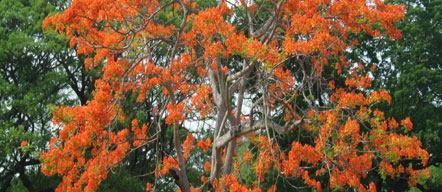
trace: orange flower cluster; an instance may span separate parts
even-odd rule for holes
[[[210,172],[211,168],[211,163],[209,162],[205,162],[204,167],[205,172]]]
[[[279,151],[279,147],[275,144],[273,144],[269,141],[267,137],[263,136],[261,136],[256,139],[258,140],[257,144],[260,150],[258,155],[255,161],[254,166],[255,170],[255,174],[257,178],[260,182],[264,181],[264,177],[265,173],[269,171],[274,162],[274,158]]]
[[[184,103],[182,102],[178,103],[180,104],[174,105],[170,103],[167,107],[167,110],[169,114],[166,118],[166,124],[170,125],[173,124],[178,124],[183,121],[185,120],[185,116],[183,114]]]
[[[320,182],[314,179],[311,179],[309,175],[309,172],[308,171],[304,171],[302,175],[302,177],[305,183],[311,187],[316,189],[320,192],[322,191],[322,188]]]
[[[20,144],[21,147],[24,147],[28,145],[28,141],[24,140],[26,141],[22,141]]]
[[[350,90],[353,87],[357,88],[364,89],[364,90],[372,86],[371,85],[372,80],[367,73],[365,76],[358,77],[358,76],[354,78],[349,79],[348,77],[345,82],[345,83],[348,87]]]
[[[212,146],[212,142],[209,136],[205,141],[200,140],[199,142],[198,140],[197,146],[198,148],[203,149],[204,152],[207,152],[208,148]]]
[[[261,189],[257,188],[253,189],[254,190],[249,189],[249,187],[245,185],[241,185],[238,181],[237,178],[230,175],[226,175],[223,179],[222,184],[222,186],[224,186],[228,188],[230,192],[261,192]],[[220,189],[219,189],[216,191],[225,191]]]
[[[213,99],[211,96],[211,89],[207,86],[203,85],[202,84],[196,92],[196,95],[191,98],[191,101],[196,112],[197,111],[201,111],[200,114],[203,118],[204,117],[211,112],[212,108]]]
[[[42,161],[42,172],[47,175],[51,175],[58,174],[63,176],[63,179],[56,191],[79,191],[84,187],[84,191],[94,191],[100,182],[107,177],[107,171],[118,163],[125,155],[130,146],[126,139],[129,132],[126,128],[116,132],[107,132],[104,128],[109,125],[112,119],[116,115],[122,118],[122,114],[116,114],[115,108],[109,108],[109,104],[113,97],[111,91],[111,86],[103,81],[97,81],[96,84],[97,89],[94,95],[94,99],[89,102],[87,106],[78,106],[74,108],[68,107],[59,107],[54,113],[54,123],[58,124],[63,121],[63,129],[61,130],[59,139],[52,138],[50,144],[50,148],[48,152],[43,152],[39,155]],[[84,155],[86,149],[91,149],[90,156],[87,160]]]
[[[193,28],[194,32],[202,34],[205,39],[207,39],[212,36],[218,33],[227,36],[234,33],[234,26],[231,24],[224,21],[223,14],[231,14],[233,13],[229,8],[225,2],[222,2],[219,7],[213,8],[209,8],[205,10],[198,13],[194,18],[193,24]]]
[[[136,147],[141,145],[145,143],[147,141],[148,137],[146,134],[147,134],[147,128],[148,124],[143,124],[142,128],[140,129],[138,125],[138,121],[135,119],[133,119],[132,122],[132,130],[134,134],[133,145],[134,146]]]
[[[25,148],[28,144],[28,141],[24,140],[26,141],[22,141],[20,144],[21,148],[21,151],[24,151],[24,146]]]
[[[283,157],[283,158],[280,169],[283,171],[285,176],[291,175],[295,176],[299,176],[304,173],[303,172],[300,167],[301,163],[301,161],[314,165],[318,162],[321,157],[321,154],[316,152],[314,148],[312,146],[306,145],[301,145],[301,144],[297,142],[293,142],[292,147],[288,154],[287,158]]]
[[[195,140],[192,134],[190,133],[188,133],[186,139],[183,143],[183,152],[184,150],[183,157],[185,159],[187,159],[188,156],[193,149],[194,148],[194,144]]]
[[[146,186],[146,192],[148,192],[152,191],[152,184],[151,183],[147,183]]]
[[[401,120],[401,125],[405,127],[407,130],[411,130],[413,126],[413,125],[409,117],[405,118],[407,119]]]
[[[177,161],[172,157],[168,156],[167,156],[163,158],[162,163],[162,168],[158,167],[157,168],[155,171],[155,176],[158,177],[163,177],[169,173],[169,168],[173,167],[178,168],[179,168]]]
[[[251,164],[252,153],[248,150],[250,149],[245,149],[247,150],[243,152],[243,157],[246,163],[249,165]]]

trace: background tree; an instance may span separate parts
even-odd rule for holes
[[[50,105],[61,105],[64,101],[66,105],[85,103],[93,87],[93,77],[90,73],[85,71],[81,60],[77,58],[73,49],[69,49],[67,39],[63,36],[48,31],[43,33],[42,28],[42,20],[51,13],[64,8],[69,5],[69,1],[21,0],[1,0],[0,5],[0,65],[1,69],[0,78],[0,191],[53,191],[59,182],[58,178],[54,177],[50,178],[43,176],[40,171],[38,155],[33,152],[45,150],[51,137],[58,132],[57,127],[52,126],[51,122],[52,116],[49,109]],[[76,102],[76,95],[78,97],[81,102]],[[70,94],[72,89],[77,94]]]
[[[369,91],[372,79],[362,63],[350,63],[344,53],[359,43],[350,37],[365,32],[376,38],[385,36],[396,39],[402,35],[392,25],[403,18],[404,6],[385,4],[381,1],[243,1],[237,2],[223,1],[204,4],[188,1],[144,1],[130,0],[108,1],[88,1],[76,0],[68,9],[45,20],[44,25],[67,35],[71,45],[77,47],[77,54],[86,55],[84,64],[86,69],[102,68],[102,77],[96,81],[93,97],[86,105],[73,107],[57,107],[53,122],[62,126],[59,136],[51,139],[49,150],[41,154],[43,172],[48,175],[58,174],[64,177],[57,190],[78,190],[93,191],[120,165],[126,165],[130,157],[138,158],[136,152],[142,152],[139,160],[154,158],[157,163],[146,167],[144,177],[154,173],[156,178],[146,177],[154,182],[146,184],[146,190],[163,186],[173,179],[180,191],[229,189],[231,191],[260,190],[276,191],[279,177],[283,182],[283,187],[345,190],[351,188],[376,190],[370,175],[374,169],[383,178],[408,177],[409,186],[414,186],[418,178],[429,176],[428,170],[416,171],[402,160],[417,159],[426,167],[428,155],[417,138],[404,136],[402,132],[411,130],[413,126],[409,118],[400,119],[388,118],[375,106],[382,102],[391,103],[391,96],[384,90]],[[201,175],[201,183],[192,181],[189,173],[198,168],[208,172]],[[248,167],[253,174],[246,181],[238,171],[242,167]],[[275,174],[276,180],[264,180],[267,174]],[[205,158],[196,159],[195,154],[212,154]],[[132,110],[140,107],[146,112],[134,114]],[[171,135],[170,144],[162,138]],[[195,152],[196,136],[199,150]],[[299,186],[289,184],[294,179]]]

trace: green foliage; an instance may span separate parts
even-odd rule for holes
[[[48,111],[48,105],[53,104],[59,105],[63,102],[70,104],[72,100],[68,99],[66,77],[62,70],[60,61],[75,61],[73,51],[67,48],[67,40],[63,37],[54,33],[42,31],[42,20],[49,14],[64,5],[67,1],[23,0],[1,0],[0,6],[0,117],[0,191],[10,190],[15,191],[29,191],[50,189],[55,185],[46,185],[53,182],[55,178],[43,177],[38,168],[38,151],[45,149],[50,138],[53,134],[54,128],[51,124],[52,115]],[[22,141],[27,141],[29,145],[22,147],[20,146]],[[79,62],[72,62],[68,65],[75,65]]]
[[[118,169],[114,170],[109,174],[107,179],[101,183],[97,191],[100,192],[116,192],[125,191],[138,192],[142,192],[144,191],[145,183],[137,178],[133,177],[132,176],[129,171],[123,168],[116,168]]]

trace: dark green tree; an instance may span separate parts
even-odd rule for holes
[[[93,77],[92,72],[85,73],[81,60],[76,57],[74,50],[69,48],[66,38],[55,33],[42,31],[42,20],[50,14],[67,6],[70,1],[64,0],[0,0],[0,7],[0,191],[53,191],[58,183],[58,179],[44,177],[39,170],[38,152],[46,148],[50,138],[55,134],[58,128],[53,126],[51,122],[52,116],[49,109],[50,105],[71,104],[78,103],[85,104],[93,87]],[[25,141],[29,143],[22,148],[21,143]]]

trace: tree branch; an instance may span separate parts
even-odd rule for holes
[[[268,128],[272,129],[279,134],[285,134],[289,132],[296,127],[303,123],[304,122],[308,121],[303,119],[292,121],[287,122],[285,126],[282,126],[275,122],[269,119],[265,120],[266,119],[255,120],[252,126],[248,126],[248,123],[240,125],[244,128],[242,129],[231,130],[222,136],[221,136],[214,141],[214,145],[216,148],[220,148],[225,146],[228,142],[236,138],[254,131],[261,129],[265,129],[267,125]]]

